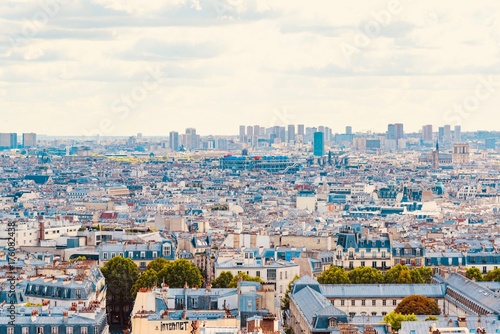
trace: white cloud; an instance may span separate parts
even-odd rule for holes
[[[323,124],[340,131],[348,124],[360,129],[384,130],[387,123],[402,121],[408,130],[418,130],[422,123],[443,124],[446,110],[472,93],[480,75],[499,74],[500,24],[498,18],[500,4],[496,1],[480,1],[458,4],[454,1],[355,1],[341,4],[327,0],[314,2],[275,0],[151,0],[144,2],[129,0],[46,0],[44,7],[36,0],[0,3],[0,88],[0,110],[9,115],[9,121],[0,124],[0,131],[31,131],[53,134],[78,135],[96,128],[103,118],[111,117],[113,101],[140,85],[149,68],[160,67],[164,79],[159,87],[138,104],[125,119],[113,119],[113,134],[125,135],[138,132],[159,135],[193,126],[201,133],[236,133],[238,124],[270,124],[276,120],[275,109],[286,108],[292,123]],[[494,103],[499,90],[463,122],[464,129],[493,129],[498,118]]]

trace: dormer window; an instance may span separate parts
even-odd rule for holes
[[[330,318],[329,321],[329,326],[327,327],[332,328],[336,327],[337,324],[337,320],[334,318]]]

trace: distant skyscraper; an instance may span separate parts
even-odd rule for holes
[[[260,136],[260,126],[258,125],[254,125],[253,130],[254,137],[255,136]]]
[[[245,131],[246,129],[245,125],[240,125],[239,128],[239,138],[240,142],[244,142],[245,137],[246,133]]]
[[[279,129],[278,136],[281,142],[286,142],[286,128],[284,126],[280,126]]]
[[[346,126],[346,130],[345,131],[346,135],[352,135],[352,126]]]
[[[451,130],[451,126],[449,125],[444,125],[444,129],[443,140],[445,143],[451,143],[452,141]]]
[[[460,125],[456,125],[454,128],[454,142],[457,143],[461,142],[462,141],[461,136],[461,127]]]
[[[253,126],[247,126],[247,136],[250,137],[254,135]]]
[[[171,131],[169,135],[169,147],[174,151],[178,151],[179,149],[179,133],[174,131]]]
[[[444,140],[444,127],[439,127],[438,130],[438,140],[439,142],[443,142]]]
[[[304,124],[298,124],[297,129],[297,135],[302,136],[306,135],[305,134],[304,129],[305,129]]]
[[[0,133],[0,148],[17,148],[17,134],[15,133]]]
[[[288,142],[295,141],[295,126],[293,125],[288,125],[287,133],[288,141]]]
[[[185,148],[190,150],[197,149],[198,149],[199,145],[199,137],[196,133],[196,129],[194,128],[187,128],[185,134]]]
[[[314,135],[314,140],[313,144],[314,150],[314,156],[323,156],[324,154],[325,149],[324,146],[324,136],[323,132],[315,132]]]
[[[35,147],[37,145],[36,134],[34,133],[23,133],[23,147],[27,148],[31,147]]]
[[[388,124],[387,137],[389,139],[395,139],[395,128],[394,124]]]
[[[432,125],[424,125],[422,128],[422,137],[423,141],[429,143],[429,142],[433,142],[433,129]]]

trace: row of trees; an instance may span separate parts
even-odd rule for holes
[[[144,272],[140,273],[134,261],[129,258],[120,257],[113,258],[106,263],[101,270],[106,280],[108,288],[108,292],[113,298],[115,302],[121,302],[126,303],[133,302],[139,289],[145,287],[150,287],[164,283],[168,284],[171,288],[182,288],[186,282],[190,286],[196,286],[201,287],[203,282],[203,277],[199,268],[194,265],[186,259],[178,259],[174,261],[168,261],[162,258],[158,258],[150,262]]]
[[[470,268],[466,270],[466,277],[470,279],[474,279],[477,281],[481,281],[500,282],[500,268],[494,269],[490,271],[483,275],[479,269],[477,268]]]
[[[413,269],[409,269],[408,267],[398,264],[384,273],[374,268],[368,267],[357,267],[349,271],[347,271],[343,268],[332,266],[318,277],[318,282],[322,284],[405,284],[414,283],[416,284],[431,283],[432,275],[432,270],[427,267],[422,267]]]

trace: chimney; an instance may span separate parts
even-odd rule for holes
[[[212,286],[210,282],[206,284],[206,291],[209,292],[211,291]]]
[[[462,316],[461,316],[457,318],[459,327],[464,327],[468,326],[466,324],[466,317]]]

